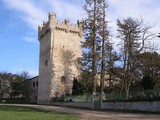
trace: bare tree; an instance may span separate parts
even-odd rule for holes
[[[27,80],[28,78],[29,80],[30,76],[28,72],[27,71],[23,71],[19,73],[20,78],[21,78],[18,82],[22,87],[22,97],[28,98],[28,97],[31,93],[32,91],[31,86]]]
[[[6,72],[1,72],[0,75],[0,98],[9,97],[9,93],[10,95],[9,91],[10,93],[10,82],[12,78],[12,75]]]
[[[117,20],[118,32],[119,33],[118,37],[121,39],[121,43],[119,44],[121,47],[122,56],[123,66],[123,77],[122,79],[124,84],[124,88],[126,92],[126,99],[130,97],[129,96],[130,87],[132,83],[136,78],[135,74],[136,74],[137,63],[136,56],[144,49],[146,41],[149,40],[151,40],[155,34],[149,33],[149,31],[151,27],[145,26],[143,26],[144,24],[143,20],[139,21],[140,20],[135,20],[129,17],[129,18],[122,20],[124,21]]]

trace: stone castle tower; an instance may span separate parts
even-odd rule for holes
[[[79,76],[80,74],[80,65],[78,62],[80,59],[82,55],[81,42],[83,34],[82,25],[82,21],[77,20],[77,25],[70,24],[70,20],[64,20],[64,22],[57,22],[56,19],[56,14],[50,12],[49,17],[47,22],[43,22],[43,24],[38,27],[38,37],[40,44],[40,50],[39,71],[39,77],[38,98],[38,103],[49,103],[53,97],[57,97],[62,95],[71,94],[72,92],[73,80]]]

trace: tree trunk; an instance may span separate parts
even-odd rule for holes
[[[101,71],[101,76],[100,91],[100,106],[102,106],[103,98],[104,83],[105,75],[105,33],[106,35],[105,30],[105,25],[106,27],[105,18],[105,0],[103,0],[103,19],[102,17],[103,21],[103,22],[102,26],[103,24],[102,32],[102,56]]]
[[[92,67],[93,81],[93,100],[92,98],[93,109],[95,109],[95,104],[96,90],[96,86],[97,82],[96,77],[96,0],[94,0],[94,21],[93,36],[93,58]]]

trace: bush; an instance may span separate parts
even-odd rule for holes
[[[12,104],[17,103],[19,104],[24,103],[29,103],[23,98],[2,98],[1,100],[0,98],[0,103],[14,103]]]

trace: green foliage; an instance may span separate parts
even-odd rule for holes
[[[78,118],[74,116],[62,113],[54,112],[44,111],[36,109],[24,107],[2,106],[0,108],[0,120],[78,120]]]
[[[72,95],[81,95],[85,92],[83,92],[84,88],[83,84],[76,79],[74,79],[73,82]]]
[[[67,96],[65,97],[65,101],[73,100],[71,101],[75,102],[91,102],[92,100],[92,95],[90,94],[85,94],[83,95],[79,95],[71,96]]]
[[[29,89],[30,88],[26,88],[29,86],[25,86],[25,80],[29,78],[29,76],[27,72],[23,71],[23,72],[20,73],[22,74],[13,74],[5,72],[0,72],[0,98],[20,98],[25,97],[27,91],[28,93]]]
[[[121,41],[119,44],[121,48],[120,47],[122,59],[122,66],[123,70],[122,79],[124,84],[123,85],[126,92],[126,98],[130,98],[129,97],[130,88],[134,82],[140,78],[141,78],[145,75],[141,75],[141,73],[138,69],[139,66],[141,66],[141,64],[138,60],[137,56],[141,53],[144,48],[145,45],[146,47],[146,42],[147,40],[151,40],[154,35],[155,34],[151,34],[149,31],[151,27],[149,26],[144,26],[143,20],[138,20],[128,17],[128,18],[121,21],[118,18],[117,23],[118,28],[117,30],[119,34],[118,35]],[[148,57],[147,59],[149,60]]]
[[[86,70],[83,70],[82,73],[82,78],[80,80],[81,84],[82,82],[83,88],[84,93],[92,93],[93,89],[93,78],[92,73]]]
[[[106,94],[106,100],[117,100],[117,101],[121,100],[125,100],[125,93],[120,91],[113,91],[111,92]]]
[[[142,76],[146,78],[147,77],[151,80],[157,84],[158,84],[160,76],[160,55],[156,52],[145,52],[137,56],[137,61],[138,59],[139,65],[138,70],[140,71],[141,75]]]
[[[12,98],[19,97],[21,94],[21,98],[24,94],[24,78],[20,76],[15,76],[15,79],[11,82],[10,86],[11,84],[11,94],[10,92],[11,98],[14,97]]]
[[[144,89],[145,90],[149,90],[154,89],[154,87],[155,83],[154,83],[153,79],[151,79],[149,75],[145,76],[144,76],[141,82],[141,84]]]
[[[151,90],[145,90],[143,91],[135,91],[131,92],[131,98],[129,99],[134,100],[138,100],[136,101],[140,100],[143,101],[141,100],[145,101],[149,101],[160,100],[160,92],[159,91]]]

